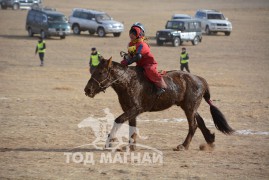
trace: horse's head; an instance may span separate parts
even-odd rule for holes
[[[99,64],[96,68],[93,73],[84,90],[86,95],[93,98],[95,95],[102,91],[106,91],[104,90],[111,85],[111,74],[112,60],[112,56],[110,59],[106,60],[107,59],[102,59]]]

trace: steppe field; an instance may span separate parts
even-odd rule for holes
[[[38,35],[29,38],[25,26],[27,10],[0,10],[0,179],[150,179],[191,179],[216,180],[220,179],[257,180],[269,180],[269,47],[269,0],[144,0],[131,1],[127,0],[44,0],[45,6],[54,7],[68,17],[71,13],[72,9],[78,7],[105,11],[115,19],[124,23],[125,30],[120,37],[116,38],[111,35],[101,38],[96,35],[90,36],[86,31],[78,36],[72,34],[62,41],[57,37],[46,39],[47,48],[45,58],[45,66],[39,67],[39,58],[34,53]],[[112,88],[108,88],[105,93],[101,93],[92,98],[85,96],[84,88],[90,77],[88,66],[91,47],[96,47],[105,58],[112,57],[115,62],[121,62],[120,51],[125,51],[129,40],[128,31],[133,22],[140,22],[144,24],[151,50],[159,64],[158,70],[179,70],[179,55],[182,47],[174,47],[170,44],[158,47],[154,39],[156,31],[163,29],[166,22],[175,13],[182,13],[194,15],[197,9],[218,9],[233,23],[233,31],[229,37],[221,33],[211,36],[203,35],[203,42],[194,47],[189,41],[183,44],[189,53],[191,73],[204,77],[209,85],[213,102],[225,115],[230,126],[237,131],[228,137],[215,128],[207,103],[203,102],[198,110],[206,125],[216,136],[215,148],[202,151],[198,147],[205,142],[201,130],[197,130],[188,150],[176,152],[172,149],[184,141],[188,131],[188,124],[183,111],[175,106],[164,111],[140,114],[137,123],[141,136],[147,136],[147,139],[138,139],[138,143],[146,146],[140,147],[131,155],[127,155],[127,160],[122,158],[126,152],[111,152],[107,150],[101,150],[89,145],[96,139],[96,135],[90,127],[79,128],[79,124],[88,117],[103,119],[106,115],[103,110],[107,108],[116,117],[123,113],[118,101],[117,95]],[[155,157],[158,150],[163,155]]]

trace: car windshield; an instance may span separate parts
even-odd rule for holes
[[[225,19],[223,15],[224,14],[208,14],[207,17],[209,19],[217,19],[224,20]]]
[[[67,18],[63,15],[49,15],[48,18],[48,22],[66,22],[67,20]]]
[[[96,16],[96,20],[99,21],[105,21],[113,19],[107,14],[97,14]]]
[[[168,29],[176,29],[183,30],[184,28],[184,22],[178,21],[168,21],[166,27]]]

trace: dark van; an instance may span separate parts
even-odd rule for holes
[[[46,38],[52,36],[57,36],[63,39],[68,35],[70,34],[70,29],[71,29],[67,19],[65,15],[61,13],[56,11],[55,9],[42,8],[38,8],[36,9],[32,9],[28,11],[26,22],[26,29],[28,32],[28,36],[31,37],[35,34],[40,34],[41,38]]]

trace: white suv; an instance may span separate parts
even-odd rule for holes
[[[92,35],[96,33],[97,33],[99,37],[104,37],[106,34],[111,33],[115,36],[113,37],[119,37],[123,31],[124,29],[124,25],[118,21],[114,21],[107,13],[99,11],[85,9],[75,8],[72,13],[69,17],[69,22],[74,34],[80,34],[81,31],[87,31]]]
[[[11,8],[14,10],[22,9],[26,9],[37,8],[41,6],[43,0],[1,0],[0,3],[1,3],[1,7],[2,9],[6,9],[10,7]]]
[[[203,32],[204,32],[209,35],[213,33],[224,32],[226,36],[229,36],[231,33],[232,29],[232,25],[230,21],[229,22],[227,17],[226,19],[223,14],[221,12],[214,10],[198,10],[195,15],[195,18],[199,19],[201,21],[202,27]]]

